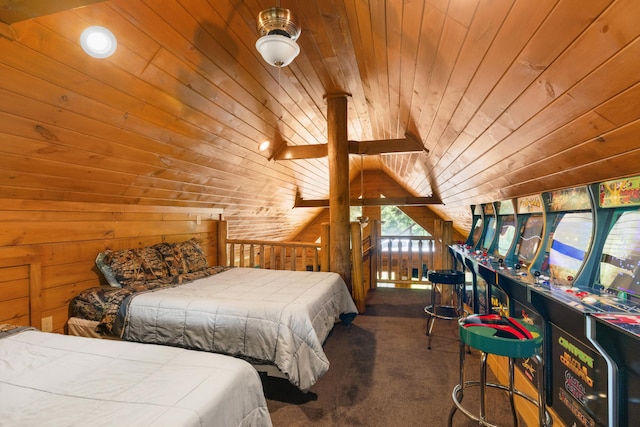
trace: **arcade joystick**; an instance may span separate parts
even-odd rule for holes
[[[597,298],[596,298],[592,296],[585,296],[582,300],[584,303],[589,304],[593,304],[597,302],[598,301]]]

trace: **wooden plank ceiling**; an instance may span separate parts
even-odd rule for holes
[[[623,0],[282,0],[280,4],[296,13],[303,32],[298,40],[302,54],[289,66],[280,70],[266,64],[255,50],[257,13],[276,4],[265,0],[141,0],[83,1],[1,0],[0,13],[0,198],[211,207],[224,208],[233,238],[287,238],[318,214],[318,208],[292,208],[298,191],[303,199],[328,198],[327,159],[271,160],[273,149],[261,153],[257,146],[264,141],[295,146],[326,143],[326,94],[349,92],[348,139],[354,141],[393,140],[412,135],[425,146],[422,152],[366,156],[364,167],[383,170],[417,197],[438,196],[445,203],[432,208],[463,229],[469,227],[469,205],[640,173],[640,1]],[[78,42],[81,31],[90,24],[109,27],[118,39],[118,51],[109,59],[94,59],[84,54]],[[352,155],[352,174],[357,176],[362,158]]]

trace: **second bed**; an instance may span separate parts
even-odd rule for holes
[[[336,322],[350,323],[356,315],[357,310],[345,283],[337,273],[267,270],[247,268],[220,268],[213,274],[187,283],[146,290],[139,287],[134,291],[127,288],[95,288],[85,291],[72,301],[70,325],[76,324],[79,317],[91,321],[92,328],[129,341],[167,345],[231,355],[243,358],[253,363],[273,364],[295,385],[302,390],[307,390],[329,369],[329,363],[322,346]],[[70,334],[79,329],[70,327]]]

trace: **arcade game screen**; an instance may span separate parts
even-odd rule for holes
[[[487,227],[484,238],[483,242],[482,249],[487,249],[490,247],[494,237],[495,236],[496,226],[495,218],[490,216],[487,220]]]
[[[605,241],[600,264],[600,283],[604,288],[618,291],[637,298],[640,297],[640,211],[624,211],[617,219]]]
[[[536,215],[531,215],[525,222],[521,231],[517,250],[516,250],[519,260],[527,264],[532,262],[537,252],[542,239],[542,234],[544,223],[543,216],[540,214]]]
[[[515,233],[515,215],[507,215],[502,218],[500,233],[498,237],[497,254],[504,257],[507,253],[513,241]]]
[[[473,241],[472,243],[474,247],[476,247],[480,239],[482,233],[483,225],[483,220],[482,218],[478,218],[474,228],[473,230],[472,237]]]
[[[591,244],[593,227],[593,218],[591,212],[572,212],[558,214],[551,229],[554,237],[550,240],[551,246],[549,251],[548,266],[548,272],[543,269],[542,274],[549,274],[553,283],[560,286],[572,286],[574,280],[581,268],[584,262],[586,254]]]

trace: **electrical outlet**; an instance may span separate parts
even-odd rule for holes
[[[196,222],[199,226],[201,223],[201,217],[202,216],[198,215],[196,217]]]
[[[41,330],[44,332],[52,332],[53,330],[53,316],[49,316],[41,319]]]

